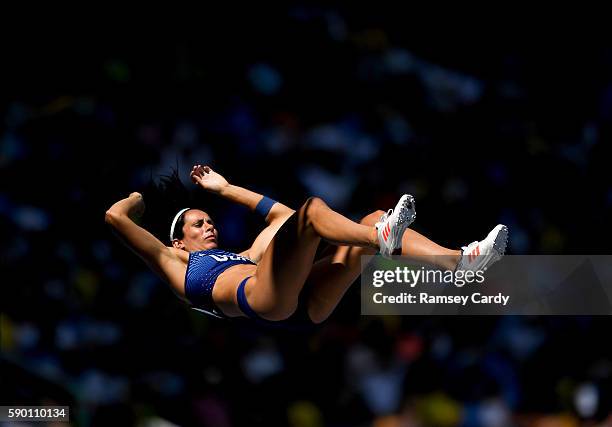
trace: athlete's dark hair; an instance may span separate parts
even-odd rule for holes
[[[164,242],[169,242],[169,232],[172,221],[177,212],[184,208],[194,208],[195,203],[193,194],[188,190],[179,177],[177,169],[172,168],[170,175],[162,175],[156,180],[151,178],[143,193],[146,209],[143,218],[143,226]],[[184,217],[185,211],[179,218],[175,226],[173,238],[183,238],[183,233]]]

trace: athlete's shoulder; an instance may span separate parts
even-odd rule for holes
[[[174,257],[186,263],[188,262],[189,258],[189,252],[179,249],[172,247],[166,247],[168,248],[168,252]]]

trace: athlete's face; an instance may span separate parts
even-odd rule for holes
[[[186,250],[190,252],[217,248],[218,244],[218,231],[209,215],[203,211],[195,209],[191,209],[184,214],[184,224],[182,229],[184,234],[183,239],[178,239],[178,247]]]

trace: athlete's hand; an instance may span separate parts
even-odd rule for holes
[[[200,186],[204,189],[211,192],[216,193],[220,192],[229,185],[228,181],[221,175],[212,170],[209,166],[194,165],[190,174],[191,179],[193,183]]]
[[[143,197],[140,193],[136,192],[132,192],[128,198],[131,202],[129,208],[128,215],[133,221],[138,223],[142,217],[145,211],[145,205]]]

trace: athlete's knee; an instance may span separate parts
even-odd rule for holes
[[[303,219],[306,225],[311,225],[313,219],[324,209],[328,209],[328,205],[319,197],[311,196],[306,201],[300,208],[300,215]]]
[[[365,225],[369,225],[373,226],[375,223],[379,221],[381,216],[385,214],[385,212],[381,210],[377,210],[377,211],[371,213],[367,215],[360,220],[360,224]]]
[[[321,209],[328,208],[328,206],[323,199],[320,198],[315,196],[310,196],[303,205],[302,208],[305,209],[310,212],[315,212]]]
[[[309,308],[308,311],[308,318],[313,324],[317,324],[317,325],[322,323],[329,318],[330,313],[329,310],[324,310],[313,308],[315,309]]]

